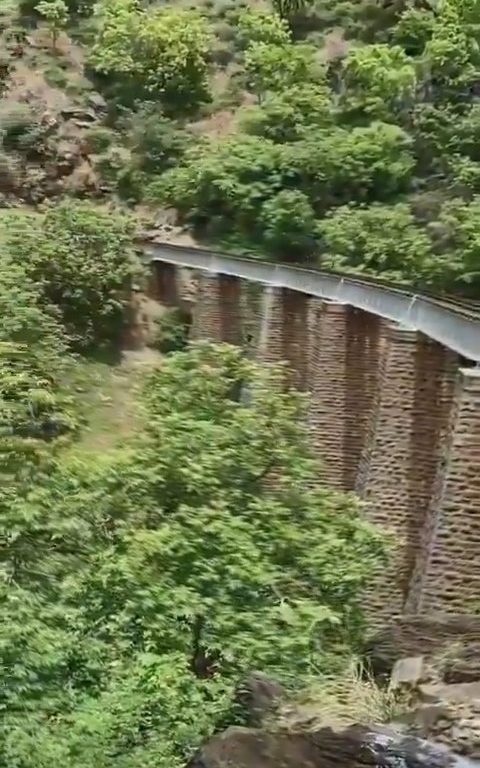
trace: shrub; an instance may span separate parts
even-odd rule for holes
[[[112,145],[116,142],[117,137],[114,131],[106,127],[97,125],[89,129],[85,136],[89,152],[92,154],[100,154],[108,151]]]
[[[68,82],[68,77],[65,72],[60,66],[53,64],[45,68],[44,72],[44,76],[46,81],[50,86],[55,87],[61,89],[65,88]]]
[[[6,149],[13,149],[17,148],[21,138],[36,126],[37,122],[35,115],[32,109],[29,105],[18,102],[10,102],[6,101],[0,104],[0,134],[3,138],[3,144]]]
[[[6,252],[24,264],[30,278],[40,286],[46,303],[57,307],[68,335],[79,349],[116,344],[124,329],[130,304],[131,283],[138,271],[132,243],[133,224],[129,217],[117,212],[99,210],[88,204],[67,200],[50,208],[41,216],[29,216],[14,211],[2,220],[2,238]]]
[[[182,350],[187,346],[190,324],[190,319],[188,313],[180,309],[177,308],[168,310],[160,317],[156,319],[156,333],[152,345],[162,353],[166,354]]]
[[[121,121],[119,126],[121,131],[125,131],[127,135],[126,142],[132,154],[133,162],[136,168],[145,172],[158,174],[174,166],[192,143],[193,136],[181,127],[174,121],[165,116],[154,102],[146,102],[139,105],[138,108]]]

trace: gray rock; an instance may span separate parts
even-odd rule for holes
[[[480,768],[480,762],[454,754],[445,748],[414,737],[405,736],[390,729],[378,727],[371,728],[357,725],[341,731],[325,728],[312,732],[289,732],[280,730],[274,733],[259,729],[233,727],[213,737],[192,759],[186,768],[259,768],[363,768],[368,765],[377,768]]]
[[[104,98],[97,92],[93,92],[88,95],[87,100],[88,105],[98,113],[104,113],[107,109],[107,104]]]
[[[269,678],[261,672],[252,672],[246,679],[241,682],[237,688],[236,695],[236,700],[242,707],[247,715],[249,725],[259,727],[267,716],[273,712],[280,701],[285,695],[285,691],[283,687],[275,681]]]

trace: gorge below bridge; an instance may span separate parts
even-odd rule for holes
[[[143,245],[152,266],[151,296],[167,306],[192,306],[191,337],[245,345],[246,338],[255,357],[264,362],[287,361],[292,384],[310,394],[308,423],[313,451],[322,464],[322,481],[329,487],[357,493],[364,502],[366,518],[392,532],[396,545],[389,562],[374,576],[366,597],[367,615],[375,627],[395,618],[443,615],[471,617],[480,613],[480,313],[444,300],[421,296],[359,279],[292,266],[274,264],[162,243]],[[193,281],[196,289],[187,296],[185,286]]]

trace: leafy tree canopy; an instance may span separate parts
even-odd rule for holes
[[[101,0],[96,7],[95,18],[98,32],[89,57],[91,65],[100,73],[110,78],[121,100],[131,103],[140,97],[159,99],[167,110],[184,112],[208,97],[207,72],[207,56],[211,42],[210,31],[202,16],[194,11],[169,7],[141,10],[135,0]]]
[[[201,345],[168,357],[147,382],[144,397],[148,426],[131,445],[111,456],[32,469],[36,483],[26,486],[17,475],[5,507],[5,486],[0,488],[0,509],[5,523],[15,520],[15,532],[2,549],[2,569],[15,577],[2,582],[3,619],[0,629],[0,662],[5,673],[1,694],[0,756],[5,764],[25,768],[61,764],[70,768],[151,766],[169,768],[181,766],[200,740],[228,716],[233,685],[248,670],[261,668],[298,687],[313,674],[335,670],[358,639],[361,626],[359,593],[383,552],[382,538],[362,520],[353,498],[317,487],[318,469],[309,457],[301,416],[305,405],[301,395],[281,392],[282,370],[261,368],[244,358],[236,347]]]
[[[67,342],[53,309],[44,305],[38,286],[31,282],[25,269],[19,264],[13,262],[3,250],[0,262],[0,315],[2,319],[0,330],[0,439],[8,437],[26,437],[51,438],[74,427],[74,423],[68,414],[68,398],[62,397],[61,390],[62,381],[71,363],[67,354]]]
[[[85,203],[65,201],[48,209],[45,214],[26,214],[14,211],[8,213],[0,220],[0,230],[3,247],[12,260],[22,263],[29,277],[39,286],[45,304],[56,306],[71,342],[79,348],[88,348],[96,344],[110,344],[118,339],[127,317],[132,281],[138,272],[132,244],[133,224],[129,218],[114,211],[104,211]]]

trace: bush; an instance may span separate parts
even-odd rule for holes
[[[43,216],[30,216],[11,211],[2,221],[2,240],[7,253],[24,264],[30,278],[40,286],[45,304],[57,306],[68,335],[77,348],[88,349],[97,346],[116,345],[122,335],[129,311],[131,285],[138,272],[133,246],[133,223],[126,215],[111,211],[102,211],[88,204],[68,200],[49,208]]]
[[[132,162],[137,169],[147,173],[159,174],[175,165],[193,142],[193,136],[175,122],[164,115],[155,103],[146,102],[139,105],[137,109],[122,119],[119,124],[120,130],[126,133],[126,143],[132,154]]]
[[[167,311],[160,317],[156,319],[156,331],[153,345],[159,352],[166,354],[182,350],[187,346],[191,320],[188,313],[180,309],[176,308]]]
[[[31,107],[24,103],[6,101],[0,104],[0,135],[3,140],[3,146],[7,149],[17,149],[22,137],[35,128],[37,121],[36,117]]]
[[[307,196],[298,190],[283,190],[275,196],[267,200],[262,207],[260,220],[262,227],[263,239],[268,250],[278,257],[292,260],[303,259],[312,255],[316,247],[316,227],[315,214]]]
[[[89,153],[94,154],[101,154],[107,152],[114,143],[116,143],[118,137],[115,132],[107,127],[96,125],[91,128],[86,132],[85,137]]]
[[[55,87],[60,89],[64,89],[68,82],[68,77],[65,72],[60,66],[56,65],[50,65],[44,69],[44,76],[46,81],[50,86]]]

